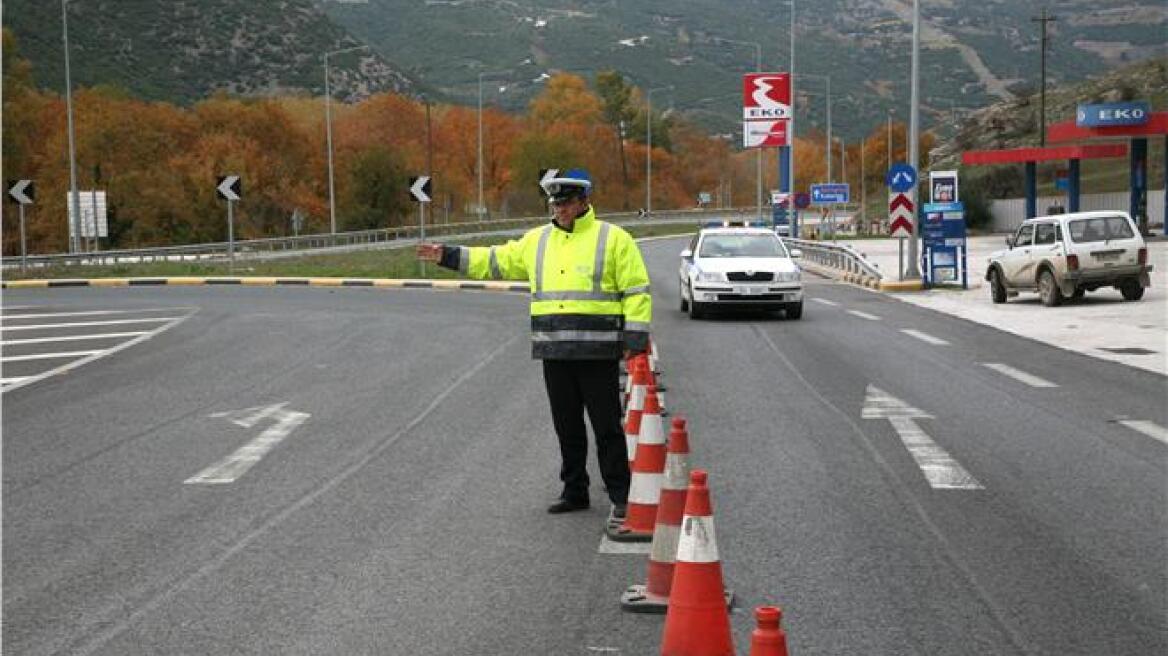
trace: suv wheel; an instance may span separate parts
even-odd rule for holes
[[[682,293],[682,290],[679,285],[679,297],[680,299],[679,308],[681,312],[687,312],[689,309],[689,302]]]
[[[799,301],[798,303],[792,303],[785,306],[785,315],[788,320],[797,320],[801,318],[803,313],[803,302]]]
[[[1000,271],[995,267],[990,273],[990,285],[991,297],[994,304],[999,304],[1007,302],[1007,292],[1001,277]]]
[[[1054,307],[1060,305],[1063,299],[1061,292],[1053,274],[1050,269],[1044,269],[1039,273],[1038,284],[1038,289],[1040,297],[1044,305],[1048,307]]]
[[[1125,301],[1136,301],[1141,299],[1144,293],[1144,289],[1138,279],[1130,278],[1123,281],[1120,286],[1120,291]]]

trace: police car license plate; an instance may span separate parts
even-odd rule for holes
[[[744,295],[756,295],[760,294],[764,291],[761,287],[745,286],[741,286],[737,288],[737,293]]]

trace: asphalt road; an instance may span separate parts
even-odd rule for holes
[[[4,293],[5,326],[20,312],[182,309],[185,319],[122,350],[3,394],[3,639],[6,654],[536,654],[657,653],[662,618],[621,613],[618,599],[625,586],[645,581],[645,556],[602,553],[603,494],[594,475],[593,511],[552,518],[542,510],[558,493],[558,455],[537,364],[529,358],[525,296],[511,294],[357,289],[214,287],[18,290]],[[779,603],[793,654],[1141,654],[1168,651],[1168,446],[1160,432],[1168,423],[1164,376],[1079,355],[850,286],[810,278],[803,320],[748,315],[691,322],[676,306],[677,239],[645,243],[657,303],[654,324],[670,411],[689,417],[694,464],[709,469],[722,570],[741,603],[731,616],[738,652],[747,653],[753,605]],[[933,488],[925,471],[963,481],[967,487]]]

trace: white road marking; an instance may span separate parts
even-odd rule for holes
[[[176,318],[170,322],[148,333],[122,343],[116,346],[83,358],[40,373],[3,388],[4,393],[32,384],[49,377],[77,368],[95,360],[108,356],[147,340],[179,324],[197,312],[197,307],[185,316]]]
[[[51,324],[21,325],[15,326],[6,326],[0,327],[0,331],[15,331],[60,328],[85,327],[142,323],[158,323],[179,320],[187,317],[160,317],[154,318],[112,320],[85,322],[78,322]]]
[[[237,413],[214,413],[212,417],[236,416],[231,421],[243,427],[252,427],[261,419],[270,417],[275,420],[274,424],[262,432],[254,439],[225,458],[184,481],[185,484],[221,484],[230,483],[242,476],[294,430],[311,416],[309,413],[284,409],[286,402],[266,407],[249,408],[250,415],[240,418]]]
[[[915,419],[932,418],[928,414],[870,384],[867,389],[862,414],[862,418],[887,418],[931,486],[935,489],[985,489],[982,485],[950,455],[938,445],[915,423]]]
[[[994,370],[1004,375],[1019,381],[1032,387],[1041,388],[1054,388],[1059,386],[1054,383],[1015,368],[1005,364],[997,363],[983,363],[984,366]]]
[[[651,543],[647,542],[619,542],[611,540],[606,535],[603,536],[598,549],[598,553],[603,554],[632,555],[647,555],[651,553]]]
[[[881,320],[881,317],[864,312],[855,310],[848,310],[847,312],[853,315],[864,319],[873,321],[877,321]]]
[[[1118,423],[1168,445],[1168,429],[1165,428],[1153,422],[1145,420],[1119,420]]]
[[[4,318],[48,318],[78,316],[110,315],[173,311],[177,308],[146,308],[148,309],[126,310],[97,310],[91,311],[59,312],[28,314],[23,314],[5,315]],[[16,309],[18,308],[5,308],[3,309]]]
[[[812,298],[811,301],[817,302],[824,305],[833,306],[837,306],[840,305],[836,302],[824,299],[818,298]]]
[[[25,355],[0,357],[0,362],[18,362],[39,360],[52,359],[75,358],[90,356],[104,352],[104,350],[87,350],[83,351],[66,352],[48,353],[44,353]]]
[[[78,335],[55,337],[8,340],[0,341],[0,345],[6,346],[13,345],[31,344],[70,341],[78,341],[98,339],[106,339],[130,337],[134,337],[146,334],[150,331],[133,331],[131,332],[105,333],[100,334]]]
[[[0,385],[8,385],[19,382],[25,380],[30,377],[26,376],[21,376],[19,377],[12,377],[0,378]]]
[[[949,345],[948,341],[944,340],[922,332],[910,329],[905,329],[900,331],[905,334],[930,344],[937,345]]]

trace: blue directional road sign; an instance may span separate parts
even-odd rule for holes
[[[814,204],[844,204],[849,202],[850,196],[850,185],[841,183],[811,185],[811,202]]]
[[[894,192],[900,193],[907,192],[915,188],[918,178],[917,171],[907,163],[899,162],[890,167],[886,175],[886,185]]]

